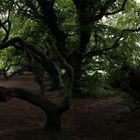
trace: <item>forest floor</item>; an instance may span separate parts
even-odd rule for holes
[[[128,108],[129,104],[128,104],[127,100],[120,97],[111,97],[105,99],[83,98],[84,99],[78,98],[72,99],[72,106],[70,110],[65,113],[62,118],[62,127],[63,131],[61,134],[55,135],[46,133],[43,129],[46,118],[44,113],[41,109],[26,102],[15,98],[7,102],[1,103],[0,101],[0,140],[140,140],[140,109],[133,113],[130,112]],[[24,88],[30,90],[37,90],[38,88],[37,84],[33,81],[32,76],[19,76],[13,79],[7,80],[0,80],[0,86],[11,87],[15,87]]]

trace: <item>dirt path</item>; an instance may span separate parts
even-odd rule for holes
[[[118,97],[114,97],[116,98],[111,98],[102,100],[88,99],[72,99],[73,104],[70,110],[66,112],[63,116],[62,123],[63,129],[63,133],[58,136],[48,134],[42,129],[46,120],[45,114],[39,108],[21,100],[15,99],[10,100],[9,102],[3,103],[0,102],[0,140],[140,140],[140,110],[132,114],[128,111],[128,107],[127,101]],[[38,88],[37,83],[33,82],[32,78],[20,78],[22,77],[14,79],[8,81],[0,80],[0,86],[13,87],[20,87],[25,88],[31,90],[37,90]]]

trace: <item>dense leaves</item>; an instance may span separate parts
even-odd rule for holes
[[[63,56],[74,69],[75,73],[75,80],[80,80],[80,76],[85,77],[91,71],[93,73],[103,71],[109,74],[111,69],[114,69],[114,67],[121,67],[124,63],[137,64],[139,63],[139,6],[134,0],[127,0],[121,1],[117,0],[111,1],[105,0],[107,1],[85,1],[65,0],[47,1],[33,0],[29,1],[25,0],[20,1],[16,0],[10,1],[1,1],[0,11],[1,11],[1,23],[0,36],[2,41],[6,35],[9,36],[5,39],[11,39],[15,37],[20,37],[29,43],[33,44],[37,48],[46,53],[50,59],[53,59],[53,54],[52,50],[48,45],[50,39],[49,35],[50,33],[55,37],[57,46],[58,49]],[[1,68],[3,68],[10,64],[17,63],[19,66],[23,64],[28,63],[28,59],[25,58],[27,52],[15,51],[13,47],[12,49],[7,49],[1,52]],[[16,57],[21,59],[21,62],[16,62]],[[38,61],[43,61],[37,56]],[[32,53],[32,55],[39,55],[37,53],[35,54]],[[16,44],[19,48],[19,44]],[[11,26],[10,28],[7,26]]]

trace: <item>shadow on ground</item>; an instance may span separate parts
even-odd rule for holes
[[[52,134],[48,133],[43,129],[45,121],[46,121],[46,117],[43,111],[39,108],[19,99],[13,99],[8,102],[4,103],[0,103],[0,140],[140,140],[140,110],[139,110],[132,114],[130,113],[128,108],[128,104],[126,100],[119,97],[113,97],[115,98],[101,99],[103,100],[87,99],[82,99],[78,98],[72,100],[72,105],[71,109],[64,114],[62,118],[62,127],[63,131],[59,134]],[[32,78],[24,77],[25,78],[19,77],[20,78],[12,79],[7,81],[3,80],[0,81],[0,86],[11,87],[20,87],[25,88],[31,90],[37,90],[37,85],[33,82]]]

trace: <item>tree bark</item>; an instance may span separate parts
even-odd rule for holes
[[[79,91],[79,86],[80,86],[79,82],[82,74],[82,62],[84,58],[84,55],[86,51],[85,51],[90,39],[91,34],[91,30],[86,31],[88,30],[84,31],[81,31],[79,39],[80,40],[79,47],[79,52],[77,52],[72,56],[72,60],[71,64],[73,67],[75,73],[73,85],[73,92],[74,94],[78,92],[76,91]]]
[[[56,104],[47,99],[47,97],[42,95],[33,94],[30,92],[24,89],[16,88],[10,88],[0,87],[0,101],[2,102],[6,102],[11,98],[15,97],[26,101],[41,108],[46,114],[47,118],[47,122],[45,124],[45,129],[50,132],[60,132],[61,130],[61,116],[65,111],[69,109],[69,102],[65,103],[65,101],[69,101],[64,99],[60,105]]]
[[[51,111],[47,113],[47,121],[45,125],[45,129],[50,132],[60,132],[61,130],[61,116],[62,114],[61,113],[56,111],[57,112],[51,112]]]

